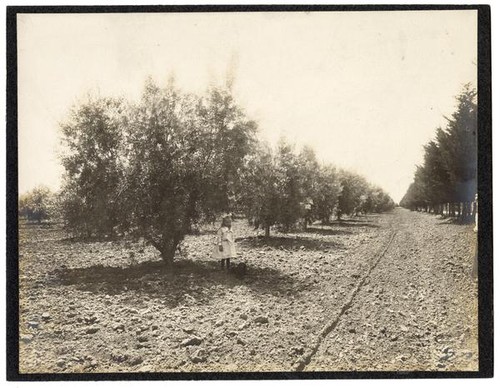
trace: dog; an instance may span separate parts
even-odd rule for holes
[[[246,263],[242,262],[240,262],[235,266],[231,266],[229,269],[232,274],[239,278],[243,278],[247,273],[247,267]]]

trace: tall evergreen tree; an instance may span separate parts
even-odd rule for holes
[[[457,107],[451,118],[447,118],[446,128],[437,128],[435,139],[424,146],[424,162],[422,166],[417,166],[414,179],[407,192],[401,201],[401,205],[413,209],[424,208],[428,211],[430,207],[436,212],[442,212],[444,203],[450,203],[453,211],[455,203],[462,202],[462,216],[468,216],[471,210],[469,205],[473,201],[477,188],[477,113],[476,90],[467,83],[457,98]]]

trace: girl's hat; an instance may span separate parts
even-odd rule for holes
[[[222,214],[222,219],[232,218],[232,214],[230,213],[226,213]]]

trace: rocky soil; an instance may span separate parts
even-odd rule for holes
[[[469,274],[472,263],[474,235],[471,226],[455,225],[434,216],[397,209],[393,213],[364,216],[326,226],[314,225],[305,232],[284,234],[273,231],[271,239],[265,240],[240,220],[234,225],[240,256],[235,262],[246,261],[248,274],[242,278],[222,270],[210,257],[216,227],[205,227],[200,235],[189,236],[174,268],[165,267],[153,248],[128,241],[72,241],[57,227],[20,225],[20,373],[223,371],[283,371],[448,370],[477,370],[477,289]]]

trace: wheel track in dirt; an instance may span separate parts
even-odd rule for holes
[[[314,357],[323,341],[338,325],[341,319],[352,306],[355,299],[362,287],[371,274],[388,250],[395,238],[397,231],[391,228],[392,229],[389,240],[379,251],[374,257],[368,270],[353,289],[350,296],[347,301],[341,308],[337,315],[325,325],[318,335],[313,345],[308,352],[304,355],[294,364],[293,369],[299,372],[303,371],[310,363],[313,357]]]

